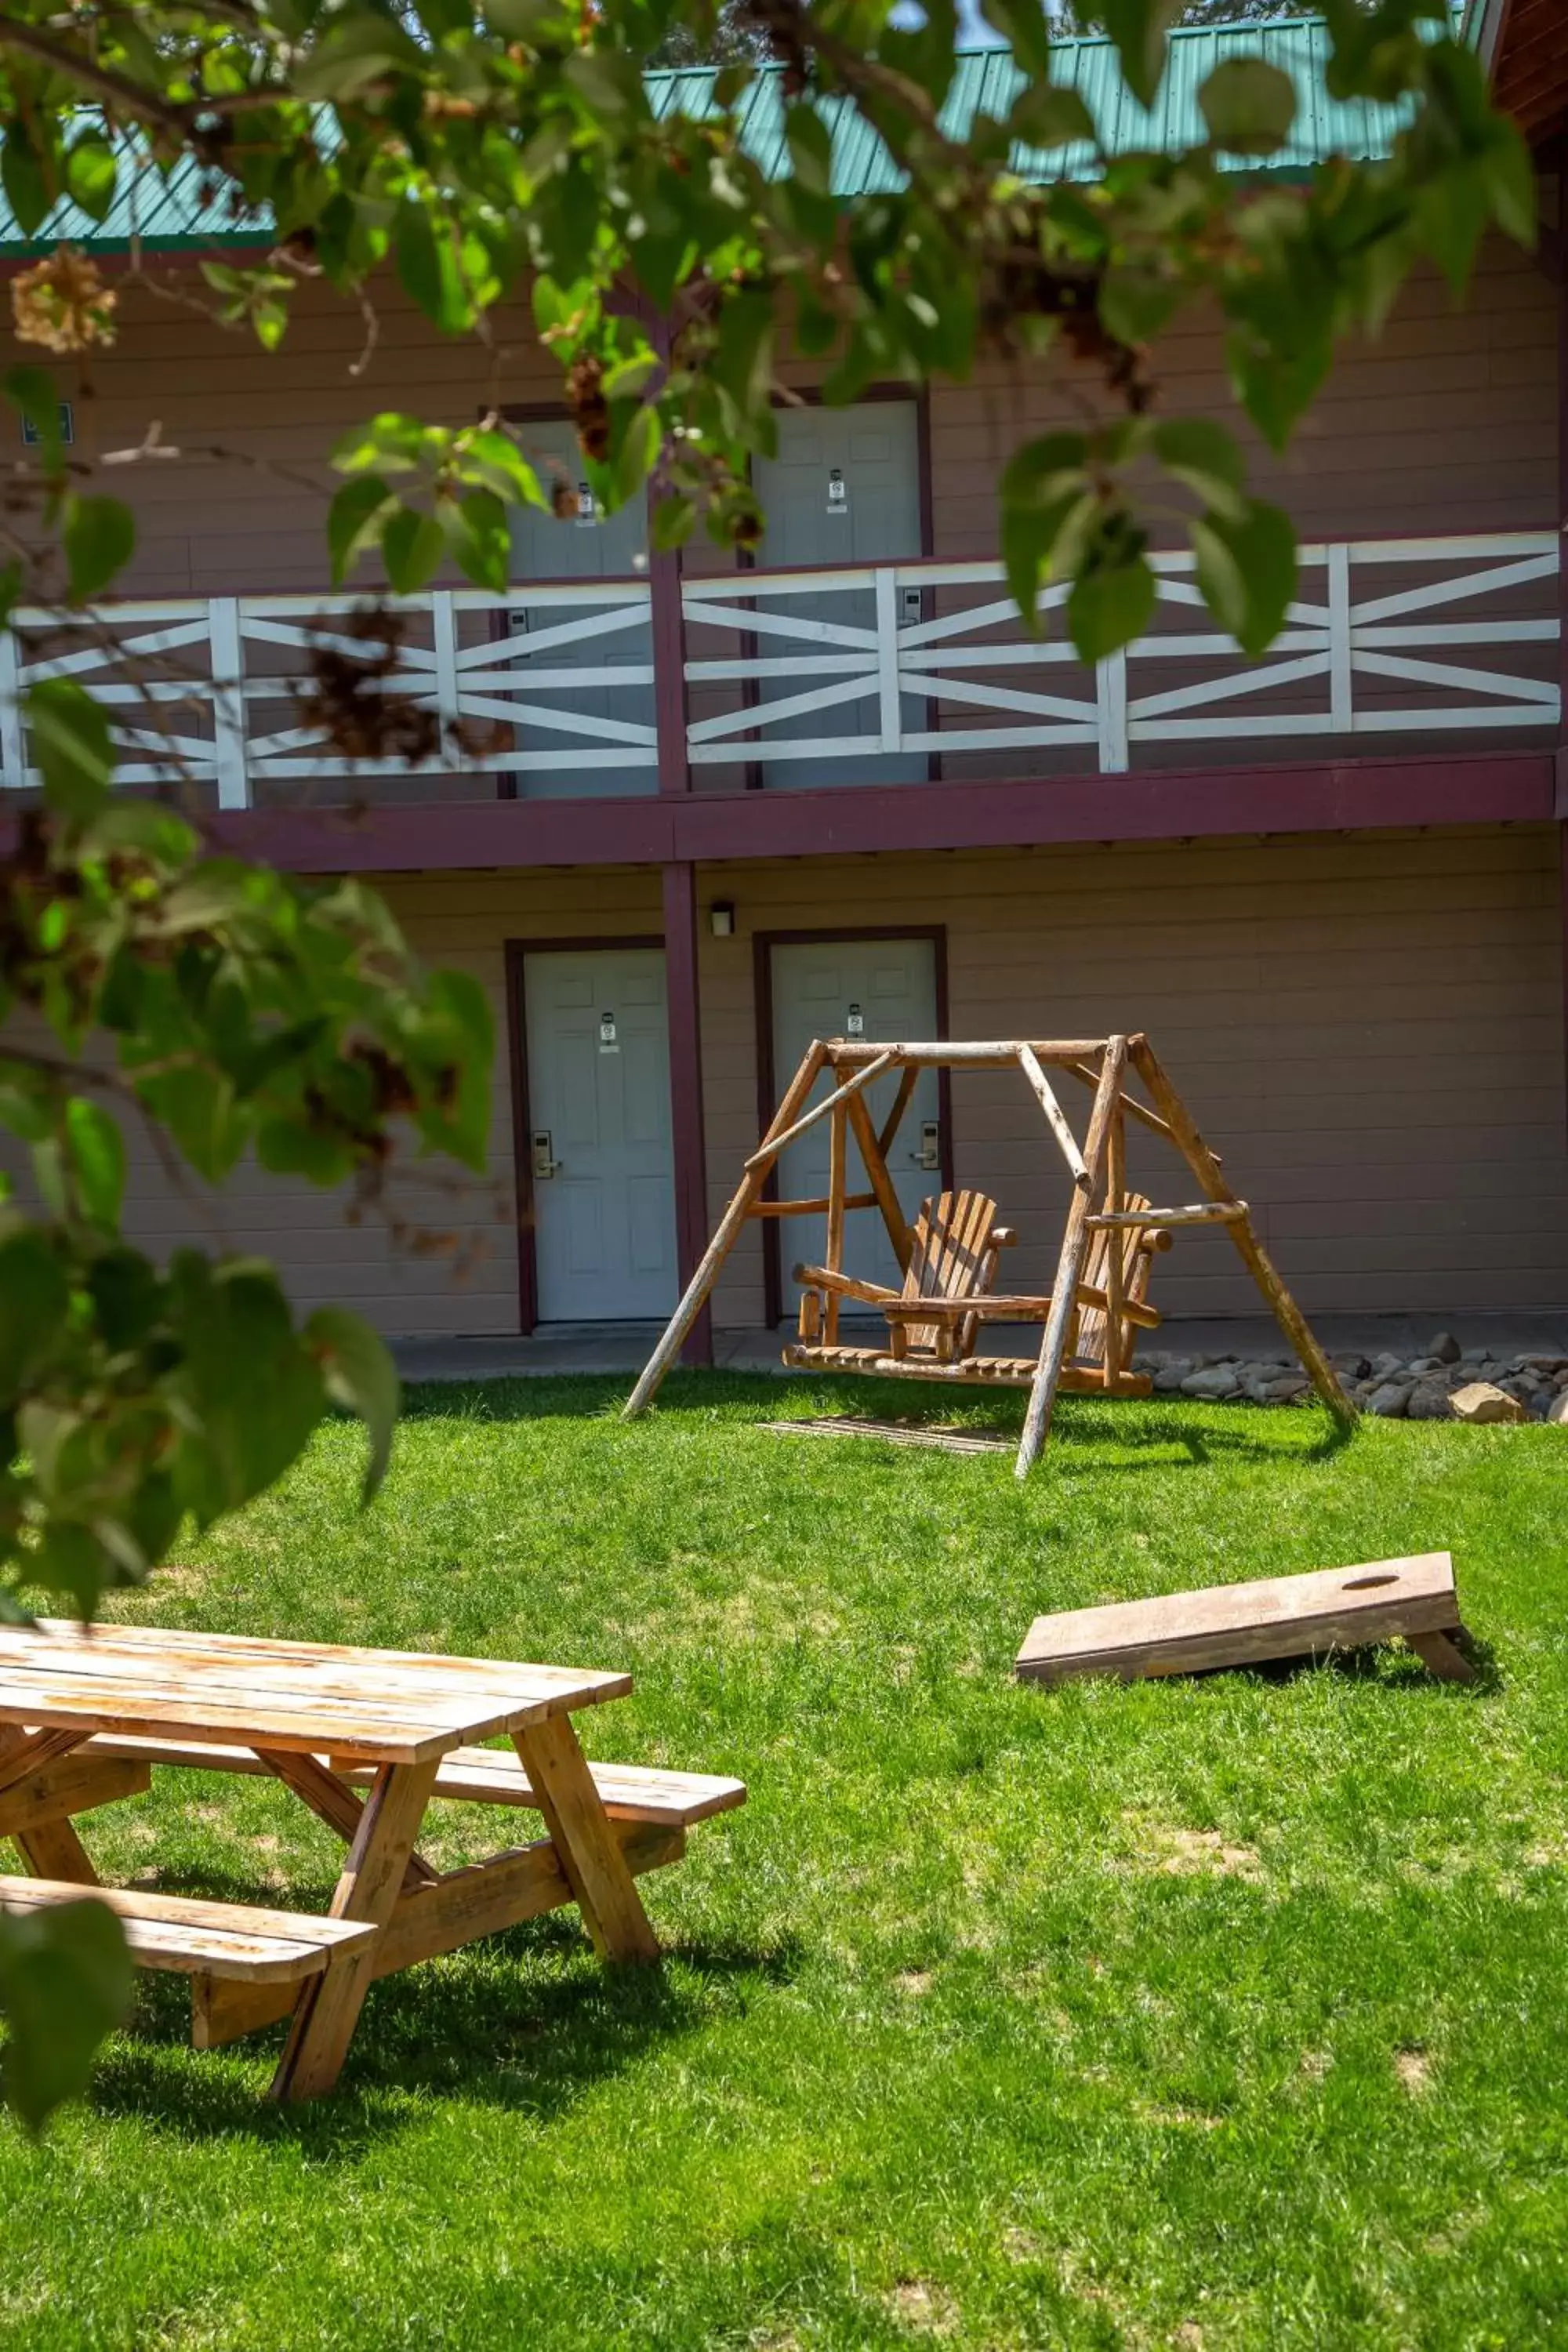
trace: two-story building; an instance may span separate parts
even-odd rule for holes
[[[644,512],[518,518],[513,584],[500,596],[443,582],[403,608],[404,681],[457,730],[424,766],[353,764],[323,749],[294,701],[311,644],[373,593],[326,593],[327,451],[342,428],[380,406],[461,422],[491,396],[488,359],[381,289],[373,349],[359,310],[309,289],[278,353],[213,328],[190,299],[210,219],[181,177],[100,224],[61,222],[118,279],[118,338],[70,392],[73,442],[89,457],[140,444],[153,423],[180,457],[123,468],[140,541],[115,626],[125,650],[190,683],[168,741],[132,732],[124,779],[192,793],[231,843],[304,872],[372,877],[426,958],[475,971],[493,995],[500,1034],[491,1185],[419,1212],[476,1248],[413,1256],[310,1188],[241,1176],[220,1208],[229,1237],[280,1260],[300,1300],[357,1304],[391,1334],[489,1334],[668,1313],[784,1080],[810,1037],[1151,1033],[1309,1311],[1568,1308],[1560,493],[1564,423],[1563,244],[1551,227],[1535,257],[1493,243],[1463,304],[1424,273],[1376,341],[1349,348],[1282,464],[1257,452],[1257,485],[1291,508],[1304,541],[1300,601],[1270,654],[1249,663],[1214,630],[1179,553],[1163,560],[1157,626],[1097,671],[1019,627],[995,559],[994,478],[1016,441],[1062,412],[1049,370],[1016,369],[826,409],[798,366],[760,483],[770,528],[755,561],[647,555]],[[1279,170],[1387,149],[1388,114],[1323,100],[1321,26],[1182,32],[1152,115],[1134,105],[1099,40],[1061,50],[1113,147],[1195,138],[1194,86],[1222,53],[1262,49],[1314,93]],[[932,1076],[904,1123],[897,1178],[911,1205],[955,1169],[993,1193],[1021,1234],[1018,1287],[1047,1283],[1060,1201],[1023,1089],[981,1074],[952,1099]],[[1490,0],[1473,27],[1540,152],[1543,215],[1554,225],[1568,61],[1557,0]],[[506,402],[532,453],[574,476],[557,373],[521,307],[500,324]],[[1162,1303],[1188,1316],[1246,1308],[1253,1294],[1222,1239],[1194,1236],[1163,1269]],[[715,1295],[721,1327],[774,1320],[792,1298],[773,1226],[751,1228]],[[1199,321],[1168,337],[1157,365],[1171,406],[1229,407],[1219,329]],[[139,1171],[134,1224],[159,1241],[187,1229],[191,1211],[149,1168]],[[784,1169],[791,1193],[815,1192],[816,1130]],[[977,102],[1003,62],[984,50],[964,60],[964,97]],[[16,720],[0,729],[0,781],[23,781]],[[661,103],[700,103],[697,72],[660,78]],[[21,632],[18,662],[58,660],[62,640]],[[839,158],[846,189],[883,166],[864,149]],[[114,681],[100,637],[86,681]]]

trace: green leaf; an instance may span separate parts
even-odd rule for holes
[[[474,308],[459,275],[453,224],[445,215],[435,215],[428,206],[406,196],[398,208],[395,234],[398,275],[405,290],[442,332],[454,335],[467,331],[473,324]]]
[[[384,526],[382,537],[383,560],[391,586],[400,594],[413,594],[425,587],[439,567],[445,552],[446,536],[434,517],[400,505]]]
[[[61,677],[42,680],[27,690],[26,714],[34,761],[41,772],[46,803],[56,814],[80,819],[96,814],[109,788],[116,756],[110,742],[109,719],[101,707],[73,679]]]
[[[100,496],[82,497],[73,495],[67,499],[61,526],[61,541],[67,562],[70,598],[76,604],[83,603],[107,587],[130,560],[135,547],[135,524],[131,509],[120,500]]]
[[[1155,425],[1150,446],[1165,470],[1208,506],[1241,516],[1246,505],[1243,490],[1245,468],[1240,448],[1228,430],[1215,420],[1200,416],[1166,419]]]
[[[1279,632],[1297,588],[1296,537],[1290,519],[1280,508],[1249,499],[1240,519],[1214,511],[1194,521],[1189,529],[1196,560],[1197,584],[1212,614],[1251,657],[1260,656]]]
[[[393,492],[382,477],[361,475],[343,484],[333,496],[328,514],[326,533],[333,587],[340,587],[363,553],[378,541],[383,520],[396,504]]]
[[[0,183],[23,237],[33,237],[45,224],[55,200],[41,162],[20,122],[14,119],[6,132],[3,151],[0,154]]]
[[[344,1309],[325,1307],[314,1312],[304,1326],[304,1337],[319,1362],[328,1395],[331,1401],[364,1420],[372,1444],[362,1497],[367,1505],[380,1487],[387,1469],[400,1403],[400,1383],[392,1358],[383,1339],[363,1318]]]
[[[125,1146],[118,1123],[102,1107],[84,1097],[68,1100],[65,1115],[66,1136],[78,1194],[84,1213],[94,1223],[110,1230],[117,1226],[123,1197],[126,1173]]]
[[[1042,0],[981,0],[981,15],[1009,44],[1018,62],[1027,73],[1043,79],[1050,71],[1050,22]]]
[[[59,392],[54,377],[45,369],[24,365],[8,370],[3,380],[4,392],[20,412],[38,441],[46,473],[58,474],[63,459]]]
[[[1085,100],[1078,91],[1038,80],[1026,87],[1015,100],[1006,120],[1010,137],[1034,149],[1046,152],[1077,142],[1096,142],[1099,130]]]
[[[616,488],[623,500],[630,499],[637,494],[658,461],[663,443],[662,423],[657,407],[648,404],[638,408],[629,421],[614,466]]]
[[[1152,106],[1164,71],[1167,52],[1166,33],[1181,11],[1184,0],[1098,0],[1095,13],[1117,49],[1124,78],[1134,95],[1144,107]]]
[[[1295,86],[1288,73],[1258,58],[1238,58],[1226,59],[1211,72],[1197,92],[1198,104],[1215,146],[1235,155],[1261,158],[1275,154],[1288,141],[1298,110]]]
[[[824,196],[831,194],[832,140],[828,125],[816,106],[803,100],[789,106],[785,119],[785,137],[795,176],[810,194]]]
[[[67,155],[67,191],[75,204],[97,223],[107,217],[114,198],[117,175],[115,153],[108,139],[96,128],[82,131],[73,142]]]
[[[1083,662],[1095,663],[1135,639],[1145,631],[1155,611],[1157,591],[1153,575],[1143,555],[1131,547],[1106,559],[1096,557],[1074,582],[1067,602],[1067,624],[1076,650]]]
[[[108,1905],[89,1897],[46,1910],[0,1914],[0,2004],[9,2026],[3,2074],[5,2099],[29,2130],[37,2132],[58,2105],[85,2092],[99,2046],[129,2010],[134,1974],[121,1923]]]
[[[683,545],[689,537],[695,522],[697,510],[695,500],[687,494],[663,496],[652,508],[650,519],[650,535],[653,551],[658,553],[668,552]]]
[[[363,9],[354,11],[294,58],[289,78],[300,97],[341,102],[362,96],[370,87],[399,68],[421,68],[426,63],[416,47],[391,18]]]
[[[65,1329],[70,1304],[69,1285],[58,1259],[42,1232],[32,1226],[13,1234],[0,1244],[0,1403],[9,1410],[50,1357]]]
[[[437,503],[437,517],[453,556],[467,577],[479,586],[499,592],[506,587],[510,563],[510,536],[506,508],[493,491],[475,490],[459,500],[443,499]]]

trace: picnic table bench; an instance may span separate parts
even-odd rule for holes
[[[342,2068],[369,1984],[377,1978],[574,1901],[602,1959],[653,1960],[658,1949],[634,1880],[680,1857],[689,1823],[745,1801],[744,1783],[717,1776],[586,1761],[571,1717],[630,1691],[626,1675],[264,1639],[43,1621],[37,1629],[0,1627],[0,1832],[18,1845],[31,1876],[0,1876],[0,1903],[21,1909],[72,1900],[93,1888],[120,1914],[137,1963],[191,1978],[195,2045],[210,2048],[287,2016],[292,2021],[269,2095],[297,2100],[330,2090]],[[146,1790],[154,1767],[269,1774],[344,1839],[349,1851],[327,1916],[129,1889],[102,1889],[74,1821],[96,1806]],[[459,1869],[439,1872],[417,1851],[426,1807],[437,1798],[537,1810],[548,1834]],[[477,1744],[504,1734],[510,1752]]]

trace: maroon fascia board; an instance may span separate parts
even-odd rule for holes
[[[1552,750],[1458,757],[1331,761],[1305,765],[973,782],[707,793],[659,793],[609,801],[532,800],[403,805],[348,814],[328,811],[235,813],[212,821],[212,833],[230,849],[300,871],[384,873],[606,865],[656,865],[1128,840],[1547,821],[1566,814]]]

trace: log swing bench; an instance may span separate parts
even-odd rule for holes
[[[1146,1297],[1153,1259],[1182,1227],[1224,1227],[1323,1402],[1343,1425],[1356,1411],[1257,1236],[1247,1202],[1236,1194],[1142,1034],[1090,1039],[876,1044],[842,1038],[814,1041],[784,1097],[688,1287],[624,1410],[631,1419],[648,1407],[748,1221],[826,1213],[825,1264],[794,1267],[803,1289],[798,1330],[783,1352],[788,1366],[1030,1391],[1015,1471],[1024,1478],[1038,1458],[1059,1391],[1128,1396],[1148,1395],[1151,1380],[1131,1368],[1137,1333],[1162,1320]],[[923,1068],[960,1071],[1015,1067],[1021,1073],[1068,1167],[1072,1186],[1051,1292],[1016,1296],[994,1289],[998,1264],[1016,1236],[996,1220],[996,1202],[976,1191],[946,1192],[923,1202],[912,1226],[906,1221],[888,1166],[888,1154]],[[1127,1187],[1126,1129],[1130,1120],[1158,1136],[1184,1160],[1205,1198],[1193,1205],[1160,1207]],[[765,1200],[764,1188],[784,1149],[824,1118],[830,1122],[828,1193],[820,1199]],[[843,1272],[846,1215],[873,1208],[880,1213],[904,1279],[897,1291]],[[981,1355],[977,1343],[985,1323],[1041,1324],[1037,1357]],[[889,1327],[883,1345],[847,1345],[838,1335],[845,1303],[879,1310]],[[1051,1081],[1063,1076],[1092,1091],[1092,1104],[1081,1147]],[[880,1131],[874,1126],[865,1092],[877,1079],[897,1071],[899,1087]],[[849,1139],[859,1152],[869,1191],[847,1192]],[[825,1072],[833,1089],[807,1108],[808,1097]]]

